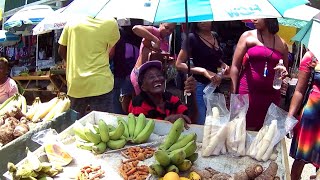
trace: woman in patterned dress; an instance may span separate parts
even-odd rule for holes
[[[290,152],[290,156],[295,159],[292,166],[291,173],[291,179],[296,180],[300,179],[301,174],[306,163],[312,163],[317,169],[320,165],[320,122],[319,124],[320,116],[320,65],[317,60],[314,56],[312,52],[308,51],[305,54],[300,64],[298,77],[298,81],[290,106],[289,112],[289,116],[293,116],[298,113],[308,86],[309,79],[312,74],[312,70],[314,69],[314,77],[312,83],[312,89],[308,98],[307,103],[303,106],[302,112],[299,116],[299,122],[296,126],[294,130],[294,134],[291,145]]]

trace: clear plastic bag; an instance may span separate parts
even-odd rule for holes
[[[61,144],[58,138],[58,134],[56,130],[49,128],[51,129],[46,129],[42,131],[40,131],[32,136],[31,139],[35,142],[43,146],[46,154],[50,163],[55,164],[62,166],[66,166],[67,165],[71,162],[73,158],[70,155],[65,149],[62,143]]]
[[[294,128],[298,121],[293,117],[288,117],[288,113],[272,103],[269,107],[268,111],[266,115],[263,127],[260,130],[251,144],[247,151],[247,155],[248,155],[257,160],[262,161],[268,161],[274,152],[274,148],[286,135],[290,131]]]
[[[207,108],[203,139],[202,148],[202,156],[218,155],[226,153],[226,149],[225,142],[227,135],[227,129],[226,125],[228,122],[230,117],[230,113],[227,108],[225,98],[223,94],[217,93],[213,93],[212,88],[211,91],[207,89],[209,91],[205,91],[204,100]]]
[[[226,143],[227,148],[228,152],[229,153],[236,156],[244,156],[246,151],[245,149],[246,145],[246,115],[249,105],[249,98],[247,94],[231,94],[230,105],[230,121],[228,124],[228,137]]]

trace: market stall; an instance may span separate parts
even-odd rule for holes
[[[116,148],[108,143],[108,149],[99,152],[99,149],[88,150],[85,144],[79,144],[79,133],[74,130],[82,126],[86,127],[88,124],[96,125],[100,128],[101,119],[109,126],[113,125],[117,130],[121,123],[117,122],[123,120],[129,124],[132,120],[130,116],[126,116],[100,112],[92,112],[84,117],[68,128],[59,134],[57,144],[62,150],[58,150],[70,155],[74,159],[70,162],[70,158],[65,158],[69,163],[63,167],[63,171],[59,171],[54,177],[54,179],[66,179],[75,178],[80,179],[81,173],[80,169],[84,169],[89,167],[93,170],[97,167],[96,173],[100,173],[97,179],[126,179],[126,172],[122,169],[132,162],[133,167],[132,173],[140,173],[142,177],[147,177],[149,179],[159,179],[154,175],[149,175],[149,170],[146,176],[142,175],[145,174],[145,167],[153,168],[156,161],[159,161],[157,149],[163,147],[168,136],[172,137],[172,129],[180,127],[174,122],[173,126],[170,122],[155,120],[154,129],[148,140],[140,144],[127,143],[124,147],[118,144]],[[204,134],[204,127],[200,125],[191,125],[188,130],[184,130],[180,138],[184,138],[193,134],[195,134],[188,144],[194,144],[193,153],[199,154],[198,159],[192,160],[192,169],[184,170],[180,169],[180,175],[187,177],[191,171],[196,172],[194,169],[203,170],[209,167],[222,173],[231,174],[243,171],[249,166],[253,164],[260,164],[264,169],[268,167],[271,162],[276,163],[278,168],[276,171],[280,179],[289,179],[289,168],[285,142],[283,139],[276,147],[277,156],[273,161],[268,160],[264,162],[255,160],[248,156],[238,157],[228,154],[205,157],[201,156],[202,141]],[[138,157],[131,159],[129,151],[140,147],[141,152],[149,152],[152,154],[145,153],[145,155],[140,161]],[[52,146],[49,142],[34,152],[38,155],[48,152],[45,148]],[[8,179],[12,179],[8,171],[4,176]],[[147,119],[145,127],[147,127],[151,120]],[[27,160],[24,160],[16,166],[20,166]],[[136,118],[137,124],[140,118],[140,116]],[[257,134],[252,132],[248,132],[248,134]],[[179,135],[173,139],[178,139],[180,135]],[[115,150],[110,150],[111,146]],[[190,155],[183,155],[190,157]]]

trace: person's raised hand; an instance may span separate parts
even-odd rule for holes
[[[181,114],[172,114],[174,115],[170,115],[165,118],[166,121],[171,121],[169,122],[174,123],[177,119],[182,118],[184,121],[184,125],[185,129],[189,129],[188,123],[189,124],[191,124],[191,120],[188,116]]]

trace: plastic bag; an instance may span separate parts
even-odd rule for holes
[[[231,94],[230,105],[230,121],[228,124],[228,137],[226,143],[228,153],[232,154],[236,156],[244,156],[246,153],[245,146],[246,148],[246,115],[249,105],[249,98],[247,94]]]
[[[293,117],[288,117],[288,113],[283,110],[272,103],[269,107],[268,111],[266,115],[263,127],[260,130],[251,144],[247,151],[247,155],[248,155],[257,160],[262,161],[268,161],[274,152],[274,148],[286,135],[290,131],[294,128],[298,121]]]
[[[70,154],[65,151],[62,144],[60,143],[59,142],[58,138],[58,134],[56,130],[49,128],[51,129],[46,129],[37,133],[33,135],[31,139],[35,142],[43,146],[46,154],[50,163],[55,164],[62,166],[65,166],[69,164],[72,160],[73,159],[70,155]]]
[[[204,96],[204,100],[207,108],[203,139],[202,148],[202,156],[206,156],[224,154],[226,153],[226,149],[225,142],[227,135],[227,130],[226,125],[229,120],[230,114],[226,106],[225,98],[223,94],[215,93],[211,90],[207,88],[208,91],[204,91],[205,95]]]

